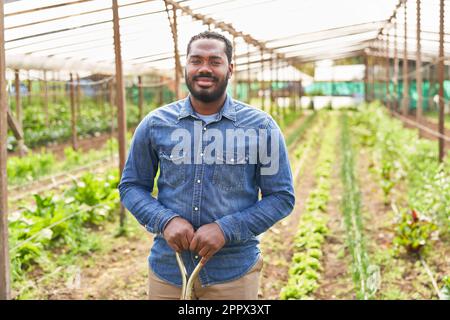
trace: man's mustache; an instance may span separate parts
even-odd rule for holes
[[[202,75],[197,75],[192,77],[192,78],[194,81],[199,79],[200,78],[207,78],[211,79],[215,81],[218,81],[218,78],[212,75],[208,74],[202,74],[204,75],[200,74]]]

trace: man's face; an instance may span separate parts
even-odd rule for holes
[[[187,58],[185,73],[186,84],[192,96],[203,102],[212,102],[221,98],[226,91],[228,80],[232,73],[233,65],[228,62],[225,52],[225,45],[222,41],[214,39],[200,39],[192,42],[189,54]]]

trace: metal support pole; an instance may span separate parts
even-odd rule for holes
[[[439,93],[439,134],[440,132],[439,141],[439,161],[442,162],[444,158],[445,147],[443,138],[444,134],[444,81],[444,19],[444,0],[440,0],[440,20],[439,43],[439,54],[438,71]]]
[[[120,32],[118,0],[112,0],[113,19],[114,39],[115,54],[116,82],[116,100],[118,111],[118,131],[119,153],[119,166],[120,178],[122,174],[126,159],[126,118],[125,99],[124,95],[125,91],[123,79]],[[120,226],[123,227],[125,222],[125,210],[122,204],[121,206],[120,215]]]
[[[43,83],[44,95],[44,104],[45,122],[46,126],[49,127],[50,123],[49,110],[48,105],[49,101],[48,96],[48,87],[47,72],[45,69],[43,72],[44,79]]]
[[[261,58],[260,56],[261,64],[261,103],[261,109],[264,110],[265,110],[265,94],[264,75],[264,56],[263,49],[261,48],[260,52]]]
[[[390,55],[389,44],[389,33],[390,32],[386,31],[386,37],[387,35],[386,42],[386,61],[385,65],[386,77],[386,105],[387,109],[391,110],[392,108],[390,98],[390,58],[389,53]]]
[[[374,54],[370,56],[370,61],[371,71],[370,75],[371,81],[371,101],[377,100],[376,99],[377,96],[376,91],[376,54],[377,48],[375,43],[374,50]]]
[[[164,76],[163,78],[161,75],[160,80],[161,85],[159,87],[159,106],[165,105],[164,104]]]
[[[109,103],[110,107],[111,123],[111,138],[113,138],[115,134],[115,112],[116,104],[114,101],[114,81],[112,78],[108,85],[109,89]]]
[[[403,68],[403,96],[402,113],[403,115],[407,115],[409,110],[409,90],[408,67],[408,58],[407,35],[408,31],[407,24],[407,0],[405,0],[404,3],[404,45]]]
[[[144,101],[143,93],[142,80],[142,76],[139,75],[138,78],[138,100],[139,116],[139,120],[142,120],[143,118],[143,99]]]
[[[393,99],[394,101],[393,106],[395,111],[398,112],[398,79],[399,69],[398,48],[398,23],[396,15],[394,18],[395,19],[394,28],[394,62],[393,89]]]
[[[248,95],[248,104],[251,104],[251,82],[250,77],[251,79],[250,64],[250,45],[247,45],[247,77]]]
[[[169,7],[169,3],[165,0],[164,2],[165,4],[167,16],[170,24],[174,46],[175,70],[175,92],[177,100],[181,99],[181,88],[180,83],[182,75],[182,69],[180,59],[178,44],[177,20],[177,8],[172,4],[172,17],[170,16]]]
[[[32,104],[31,103],[31,99],[32,83],[29,69],[28,71],[27,74],[28,79],[27,83],[28,95],[28,105]]]
[[[20,84],[20,78],[19,71],[17,68],[15,71],[15,92],[16,114],[16,119],[21,131],[23,132],[23,117],[22,106],[20,90],[21,89]],[[18,146],[19,156],[21,157],[25,155],[25,147],[23,134],[19,140],[18,138]]]
[[[80,114],[81,114],[81,106],[80,102],[81,92],[80,78],[78,72],[76,75],[76,90],[75,97],[77,113]],[[96,92],[96,93],[97,99],[97,105],[99,101],[98,97],[99,97],[98,92]]]
[[[278,100],[280,89],[279,91],[280,76],[279,70],[280,72],[280,60],[278,56],[276,56],[276,60],[275,73],[276,71],[275,78],[275,82],[274,101],[277,112],[278,113],[280,113],[280,106]]]
[[[271,56],[270,61],[270,78],[269,85],[270,101],[269,111],[273,116],[274,112],[274,95],[272,85],[273,87],[273,59]],[[277,113],[278,115],[278,112]]]
[[[364,74],[364,93],[365,97],[364,98],[366,103],[370,102],[369,101],[369,94],[368,89],[369,91],[369,84],[368,86],[369,78],[368,80],[369,74],[369,65],[368,58],[367,54],[364,54],[364,63],[365,67]]]
[[[6,68],[5,64],[4,35],[4,1],[0,1],[0,300],[7,300],[11,299],[10,284],[10,267],[8,233],[8,219],[7,178],[7,172],[6,168],[7,162],[7,118],[6,81],[5,76]]]
[[[233,97],[234,99],[238,99],[238,79],[237,66],[236,47],[236,37],[233,36],[233,59],[234,65],[233,84]]]
[[[375,100],[376,98],[376,83],[375,64],[376,63],[375,56],[372,55],[370,58],[371,72],[371,101]]]
[[[75,85],[72,72],[71,74],[70,72],[70,98],[71,114],[72,144],[72,148],[75,150],[79,149],[78,148],[77,133],[77,129],[76,125],[77,121],[77,112],[75,104]]]
[[[423,108],[423,85],[422,72],[421,67],[422,69],[421,50],[421,0],[416,0],[417,25],[416,29],[417,29],[416,37],[417,39],[416,46],[417,44],[416,55],[416,88],[418,97],[417,101],[416,112],[416,121],[420,124],[422,120]],[[421,131],[419,128],[419,135]]]

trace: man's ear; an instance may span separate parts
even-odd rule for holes
[[[228,72],[229,71],[228,79],[230,79],[232,77],[234,69],[234,63],[230,63],[229,68]]]

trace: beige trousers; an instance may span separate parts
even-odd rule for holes
[[[240,278],[235,280],[219,284],[212,285],[207,287],[202,287],[200,282],[198,279],[194,282],[193,293],[193,299],[198,300],[257,300],[258,298],[259,281],[261,270],[263,266],[263,260],[262,255],[250,271]],[[149,267],[149,300],[180,300],[181,288],[168,283],[162,280],[155,275]]]

